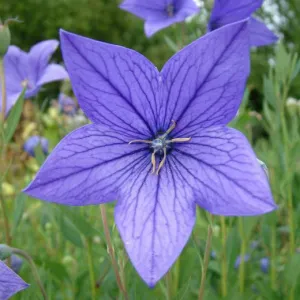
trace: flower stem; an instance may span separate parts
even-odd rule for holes
[[[1,117],[1,121],[3,125],[4,124],[6,112],[6,88],[5,77],[4,66],[4,62],[3,58],[0,58],[0,79],[1,83],[2,101]]]
[[[106,213],[106,209],[104,204],[102,204],[101,206],[100,204],[100,209],[101,213],[105,236],[108,249],[109,257],[110,255],[112,265],[115,273],[117,284],[120,290],[123,294],[125,300],[126,299],[127,300],[128,298],[127,292],[121,280],[121,277],[119,273],[118,266],[115,256],[110,235],[107,219]]]
[[[5,234],[6,242],[7,246],[11,246],[12,240],[11,241],[10,228],[9,221],[8,217],[5,203],[4,199],[2,195],[2,188],[0,187],[0,202],[3,213],[3,217],[4,223]],[[12,265],[11,264],[11,258],[9,258],[8,261],[8,266]],[[2,182],[0,182],[0,186],[2,184]]]
[[[208,267],[211,249],[212,240],[213,232],[212,224],[213,222],[213,216],[211,215],[210,214],[211,218],[210,222],[208,226],[208,231],[206,245],[204,257],[204,261],[203,265],[202,270],[201,282],[198,296],[198,300],[203,300],[204,293],[205,287],[206,278]]]
[[[38,273],[38,271],[34,262],[30,255],[26,252],[22,250],[15,248],[11,248],[11,249],[13,253],[23,257],[25,259],[26,259],[30,266],[35,280],[43,296],[44,300],[48,300],[48,297],[45,290],[42,282]]]
[[[172,296],[172,274],[170,269],[166,275],[167,292],[167,300],[171,300],[173,299]]]
[[[238,224],[241,241],[240,261],[239,270],[239,279],[240,293],[243,294],[245,289],[245,264],[246,246],[246,242],[244,238],[244,222],[242,217],[239,217],[238,220]]]
[[[272,290],[276,291],[276,286],[277,288],[276,281],[276,266],[275,262],[276,256],[276,229],[273,223],[271,231],[271,267],[270,274],[271,286]]]
[[[221,239],[222,244],[222,248],[221,267],[221,287],[222,297],[226,297],[227,295],[227,264],[226,249],[227,231],[226,224],[226,220],[224,216],[221,216],[220,219],[221,223],[221,227],[222,241]]]
[[[87,254],[89,270],[90,280],[91,284],[91,288],[92,300],[96,300],[96,282],[95,278],[94,269],[92,261],[92,248],[91,241],[89,240],[87,240],[86,244],[87,250]]]

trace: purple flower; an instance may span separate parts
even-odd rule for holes
[[[27,87],[25,98],[29,98],[35,96],[43,85],[50,82],[63,80],[69,77],[65,69],[61,65],[55,64],[49,64],[49,60],[51,56],[57,48],[59,44],[59,42],[55,40],[48,40],[39,43],[32,47],[28,54],[15,46],[10,46],[8,51],[4,58],[4,62],[7,94],[7,114],[15,103],[22,91],[24,87]],[[0,102],[0,111],[1,109],[1,100]]]
[[[169,26],[175,23],[182,22],[188,17],[199,12],[199,9],[193,0],[125,0],[120,6],[120,8],[138,16],[139,17],[145,20],[145,33],[148,38],[160,30]]]
[[[240,104],[249,72],[249,52],[247,20],[224,27],[197,40],[172,57],[159,72],[152,63],[139,53],[126,48],[96,41],[63,31],[61,37],[64,60],[70,75],[75,94],[81,107],[93,123],[79,128],[64,138],[56,147],[38,173],[35,179],[24,191],[31,196],[66,205],[95,205],[118,200],[115,210],[115,221],[131,261],[142,278],[152,287],[167,272],[187,242],[194,226],[197,204],[215,215],[255,215],[269,212],[275,208],[268,182],[246,138],[239,132],[226,126],[235,116]]]
[[[249,261],[250,260],[250,256],[249,254],[245,254],[244,257],[244,259],[241,258],[243,257],[239,256],[238,256],[235,262],[235,265],[234,266],[236,269],[239,268],[240,265],[242,261],[244,261],[244,263]]]
[[[42,148],[43,153],[46,155],[48,154],[48,150],[49,146],[48,145],[48,141],[46,138],[38,136],[31,136],[31,137],[27,139],[23,146],[24,151],[26,151],[30,156],[34,157],[35,155],[35,148],[40,144]]]
[[[76,102],[70,97],[62,93],[59,94],[58,102],[61,112],[68,115],[73,115],[76,113],[77,107]]]
[[[270,261],[269,258],[265,257],[263,258],[261,258],[260,261],[260,267],[262,271],[262,272],[267,273],[269,272]]]
[[[4,300],[8,299],[18,292],[27,288],[29,285],[23,281],[20,277],[11,270],[5,263],[0,260],[0,300]]]
[[[215,0],[215,3],[212,12],[210,20],[208,26],[209,31],[212,31],[228,24],[239,21],[249,17],[258,9],[261,7],[263,0],[245,0],[241,1],[233,0]],[[263,46],[271,44],[276,42],[278,38],[264,23],[253,17],[251,17],[249,25],[250,41],[250,46]]]

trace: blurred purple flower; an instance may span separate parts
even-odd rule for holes
[[[75,101],[70,97],[60,92],[58,100],[59,107],[61,112],[68,115],[73,115],[75,114],[77,109],[77,105]]]
[[[261,258],[260,261],[260,267],[262,271],[262,272],[267,273],[269,272],[269,268],[270,262],[269,258],[265,257],[263,258]]]
[[[240,265],[242,261],[247,262],[250,260],[250,256],[249,254],[245,254],[244,257],[244,258],[243,260],[241,256],[238,256],[235,262],[235,265],[234,266],[236,269],[239,268]]]
[[[31,137],[27,139],[23,146],[24,151],[26,151],[30,156],[34,157],[35,155],[35,148],[40,144],[42,148],[43,153],[46,155],[47,155],[49,150],[48,147],[48,141],[46,138],[38,136],[31,136]]]
[[[250,248],[254,250],[255,249],[259,246],[259,241],[255,241],[255,240],[250,243]]]
[[[148,38],[160,30],[169,26],[175,23],[182,22],[188,17],[199,12],[199,9],[193,0],[129,0],[125,0],[120,6],[120,8],[129,12],[145,20],[145,33]]]
[[[16,255],[12,255],[11,258],[11,268],[14,272],[18,274],[19,273],[21,268],[23,264],[23,259]]]
[[[58,64],[53,63],[49,64],[49,59],[57,48],[59,44],[59,42],[55,40],[48,40],[39,43],[32,47],[28,54],[15,46],[10,46],[8,51],[4,58],[4,64],[6,81],[7,99],[6,109],[7,107],[7,114],[17,100],[25,86],[27,87],[25,95],[25,99],[35,96],[43,85],[50,82],[63,80],[69,77],[64,67]],[[0,111],[1,109],[1,100],[0,102]]]
[[[254,12],[262,6],[263,0],[245,0],[241,1],[233,0],[215,0],[215,3],[212,12],[210,20],[208,26],[209,32],[234,22],[240,21],[251,16]],[[278,38],[264,23],[253,17],[251,17],[249,26],[250,38],[250,46],[263,46],[271,44],[276,42]]]
[[[133,265],[148,285],[153,286],[166,273],[182,250],[189,238],[195,222],[196,204],[216,215],[254,215],[266,213],[275,209],[268,181],[249,143],[241,133],[226,126],[235,116],[240,104],[249,72],[249,50],[247,21],[242,21],[210,33],[186,47],[170,59],[160,72],[141,54],[126,48],[96,41],[63,31],[61,37],[64,60],[70,75],[75,94],[81,107],[94,124],[83,126],[65,137],[58,145],[41,168],[35,179],[24,191],[31,196],[66,205],[95,205],[118,200],[115,210],[115,221]]]
[[[15,294],[22,290],[26,289],[29,285],[23,281],[20,277],[9,268],[5,263],[0,260],[0,299],[2,300],[6,300],[13,296]]]

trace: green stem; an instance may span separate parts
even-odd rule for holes
[[[177,293],[177,291],[179,287],[180,270],[180,256],[179,256],[175,264],[174,271],[173,288],[173,292],[175,296]]]
[[[110,235],[109,228],[107,220],[106,211],[105,205],[103,203],[101,206],[100,204],[100,209],[101,213],[105,236],[108,249],[109,257],[110,255],[112,265],[115,273],[117,283],[120,290],[123,294],[125,300],[126,299],[127,300],[128,298],[127,292],[121,280],[121,277],[119,273],[118,266],[115,256]]]
[[[15,248],[11,248],[11,249],[13,253],[23,257],[25,259],[26,259],[30,266],[35,280],[43,296],[44,300],[48,300],[49,299],[47,295],[42,282],[38,273],[38,271],[34,262],[30,255],[25,252],[25,251]]]
[[[172,296],[172,274],[170,269],[166,275],[167,292],[167,300],[171,300],[173,299]]]
[[[91,241],[89,240],[87,240],[86,244],[87,250],[87,254],[89,270],[90,280],[91,282],[91,286],[92,300],[96,300],[96,283],[94,270],[92,256],[92,248]]]
[[[277,287],[276,280],[276,266],[275,262],[276,256],[276,229],[273,223],[271,231],[271,264],[270,277],[272,290],[274,290],[275,291]]]
[[[206,277],[208,268],[209,260],[211,253],[211,248],[213,232],[212,224],[213,222],[213,216],[211,215],[210,214],[211,218],[210,222],[211,221],[208,226],[208,231],[206,245],[204,257],[204,261],[203,265],[202,270],[201,282],[198,296],[198,300],[203,300],[204,293],[205,287]]]
[[[246,242],[244,238],[244,222],[242,217],[239,217],[238,220],[238,224],[241,241],[240,261],[239,270],[239,281],[240,293],[243,294],[245,289],[245,264],[246,246]]]
[[[5,203],[4,199],[2,195],[2,188],[0,187],[0,202],[3,213],[3,217],[5,233],[6,244],[9,246],[11,246],[12,240],[11,241],[10,228],[9,221],[8,217]],[[12,265],[11,264],[11,258],[9,258],[8,261],[8,266]],[[0,182],[0,186],[2,183],[0,180]]]
[[[2,99],[2,105],[1,116],[1,120],[2,124],[4,124],[6,113],[6,88],[5,77],[4,66],[4,62],[3,58],[0,58],[0,79],[1,83]]]
[[[226,245],[227,235],[226,220],[224,216],[222,216],[220,217],[221,225],[221,229],[222,241],[221,239],[222,244],[222,248],[221,267],[221,289],[222,297],[226,297],[227,295],[227,262]]]

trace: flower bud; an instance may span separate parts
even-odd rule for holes
[[[7,23],[2,24],[1,19],[0,22],[0,57],[3,57],[6,53],[7,52],[10,45],[11,39],[10,31]]]
[[[10,247],[4,244],[0,244],[0,260],[4,260],[8,258],[12,255],[12,251]]]

